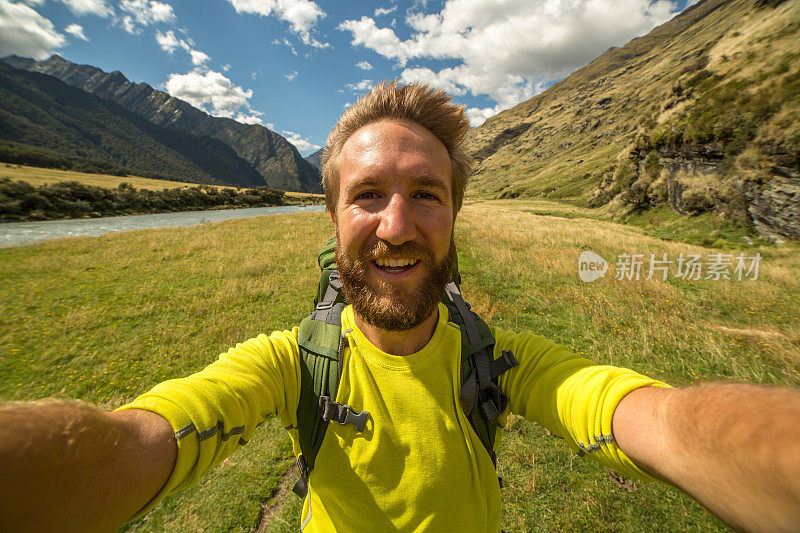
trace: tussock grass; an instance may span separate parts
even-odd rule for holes
[[[185,375],[203,367],[231,345],[262,332],[290,328],[308,313],[317,280],[316,251],[333,232],[325,212],[242,219],[193,227],[130,232],[94,238],[75,238],[0,251],[0,399],[79,398],[111,408],[125,403],[163,379]],[[631,367],[677,386],[722,379],[800,386],[800,264],[797,244],[746,247],[746,255],[762,254],[758,281],[614,280],[610,275],[588,284],[578,280],[577,259],[582,250],[592,250],[613,263],[619,253],[707,255],[720,250],[655,238],[638,228],[586,217],[584,209],[536,201],[495,201],[467,204],[458,218],[456,237],[466,297],[481,315],[497,326],[518,331],[531,330],[568,345],[593,360]],[[512,417],[500,457],[504,503],[503,528],[508,531],[643,530],[720,530],[724,527],[691,499],[663,485],[638,483],[633,493],[619,488],[602,468],[586,458],[577,458],[541,427]],[[261,435],[213,471],[202,484],[170,498],[146,518],[126,527],[135,531],[251,530],[257,526],[261,502],[267,501],[291,462],[288,438],[274,419],[258,430]],[[299,522],[300,501],[290,492],[285,506],[272,522],[271,531],[295,531]]]

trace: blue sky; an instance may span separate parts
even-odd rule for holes
[[[284,135],[306,156],[320,147],[340,114],[375,82],[388,79],[425,82],[450,92],[456,101],[466,106],[473,125],[538,93],[612,46],[619,46],[673,17],[687,6],[687,0],[430,0],[373,2],[332,0],[21,0],[0,0],[0,56],[15,54],[42,59],[55,52],[72,61],[94,65],[106,71],[121,70],[131,81],[148,83],[217,116],[227,116],[248,123],[260,123]]]

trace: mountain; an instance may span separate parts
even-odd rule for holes
[[[48,59],[41,61],[13,56],[2,59],[14,67],[50,75],[95,95],[112,101],[132,112],[137,113],[156,125],[197,135],[204,135],[221,141],[234,149],[239,156],[251,164],[263,178],[262,184],[281,190],[308,192],[322,192],[320,172],[302,157],[293,145],[281,136],[260,125],[245,125],[228,118],[213,117],[183,101],[156,89],[145,83],[132,83],[119,71],[108,73],[89,65],[79,65],[66,60],[55,54]]]
[[[323,148],[306,157],[306,160],[313,165],[320,171],[322,170],[322,159],[324,148]]]
[[[493,117],[470,132],[468,146],[477,163],[471,180],[473,194],[491,198],[546,197],[608,210],[621,216],[664,205],[684,215],[712,212],[753,227],[765,238],[800,238],[800,40],[800,0],[706,0],[685,10],[680,15],[620,48],[612,48],[578,71],[531,99]]]
[[[209,184],[255,186],[263,183],[263,178],[228,145],[206,136],[199,136],[158,126],[114,103],[67,84],[51,76],[17,69],[0,61],[0,153],[4,161],[126,174],[135,173],[149,177]]]

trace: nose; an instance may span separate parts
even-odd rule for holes
[[[416,237],[416,226],[413,211],[413,206],[401,194],[393,194],[384,208],[380,213],[380,220],[376,234],[377,237],[393,245],[399,245],[412,240]]]

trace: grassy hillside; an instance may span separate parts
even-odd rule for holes
[[[606,206],[606,212],[625,213],[658,205],[668,205],[685,215],[712,211],[761,229],[748,207],[759,200],[769,180],[800,175],[800,48],[797,37],[800,26],[800,1],[705,0],[669,22],[619,48],[613,48],[540,95],[494,117],[470,133],[470,148],[479,163],[472,178],[472,195],[486,198],[545,197],[581,205]],[[795,210],[778,233],[791,236],[799,214]],[[768,190],[764,195],[767,204],[781,195]],[[791,210],[793,204],[778,204],[772,211]]]
[[[0,163],[0,178],[9,178],[15,181],[23,181],[34,186],[69,181],[75,181],[87,185],[108,188],[115,188],[124,183],[128,183],[139,189],[160,190],[177,188],[190,186],[186,183],[169,180],[154,179],[131,175],[122,176],[81,172],[48,168],[42,168],[4,163]],[[216,188],[226,188],[230,186],[211,185]]]
[[[111,408],[120,405],[162,380],[197,371],[234,343],[263,332],[292,327],[308,312],[317,277],[314,252],[333,233],[326,214],[318,213],[236,220],[194,227],[132,232],[93,238],[76,238],[0,251],[0,399],[25,400],[49,397],[79,398]],[[611,274],[588,285],[577,279],[577,259],[582,250],[593,250],[613,263],[621,253],[707,255],[720,251],[653,238],[639,229],[585,217],[586,210],[542,201],[494,201],[466,205],[455,228],[466,297],[483,317],[502,328],[535,331],[556,340],[597,361],[629,366],[678,386],[721,379],[800,385],[800,264],[797,244],[754,246],[743,253],[762,256],[758,279],[734,280],[615,280]],[[504,503],[503,528],[510,531],[646,530],[723,530],[721,524],[688,498],[662,485],[637,483],[632,493],[609,480],[608,472],[585,458],[577,458],[538,425],[513,419],[500,456]],[[172,497],[147,517],[125,528],[130,531],[253,530],[266,515],[272,531],[296,531],[300,503],[292,493],[272,499],[291,463],[288,437],[273,419],[250,444],[218,466],[204,483]]]

